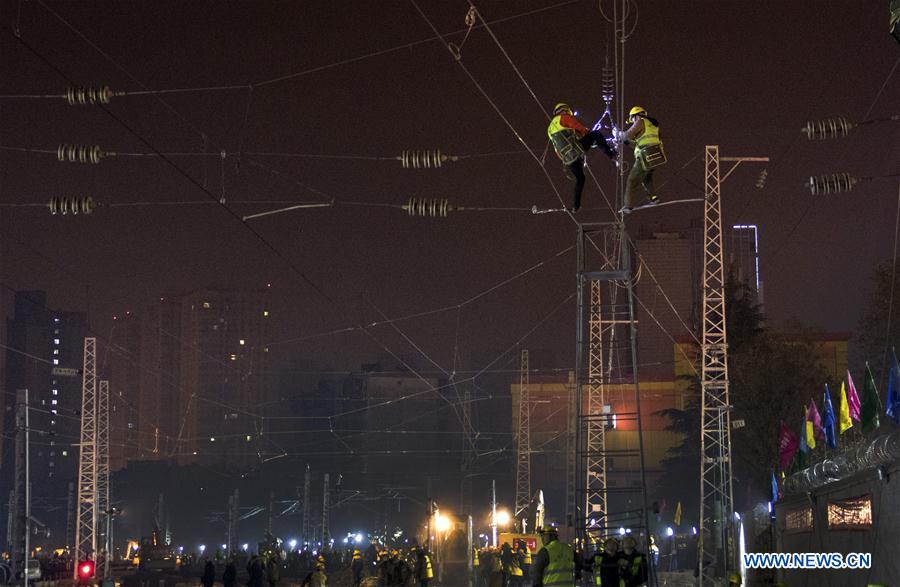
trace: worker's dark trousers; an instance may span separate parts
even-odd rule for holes
[[[634,200],[638,193],[638,189],[642,187],[648,197],[654,194],[654,169],[650,169],[646,168],[642,157],[637,157],[628,175],[624,197],[624,207],[630,207],[635,203]]]
[[[575,180],[573,210],[577,211],[580,207],[582,194],[585,182],[584,161],[584,156],[569,164],[569,168]],[[615,152],[610,148],[601,132],[597,130],[588,133],[583,137],[579,141],[586,155],[591,148],[598,147],[602,148],[610,159],[615,158]]]

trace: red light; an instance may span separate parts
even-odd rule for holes
[[[92,561],[85,561],[79,564],[79,570],[78,574],[81,579],[89,579],[93,577],[95,570],[95,563]]]

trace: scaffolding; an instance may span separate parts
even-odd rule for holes
[[[97,552],[97,536],[96,532],[98,516],[97,505],[97,457],[96,452],[97,442],[96,397],[97,388],[96,373],[96,338],[89,337],[84,339],[81,422],[77,500],[77,517],[75,541],[75,565],[73,565],[73,576],[77,581],[78,562],[95,557]]]

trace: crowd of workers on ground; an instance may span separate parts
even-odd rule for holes
[[[607,538],[595,552],[587,555],[560,540],[555,527],[547,526],[540,531],[542,547],[534,554],[522,542],[473,549],[471,562],[475,587],[559,587],[591,583],[596,587],[638,587],[648,584],[648,562],[646,555],[637,549],[636,540],[629,535],[623,539]],[[301,587],[327,587],[329,572],[350,568],[353,587],[427,587],[436,575],[436,565],[427,548],[414,545],[408,548],[385,548],[372,543],[367,549],[315,553],[310,559]],[[247,587],[277,587],[288,564],[276,553],[268,555],[252,555],[246,565]],[[233,558],[227,564],[220,582],[226,587],[236,587],[238,569]],[[216,581],[215,564],[207,560],[201,580],[202,587],[212,587]]]

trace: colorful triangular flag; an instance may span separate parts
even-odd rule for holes
[[[779,448],[779,460],[780,470],[783,471],[787,469],[798,450],[799,446],[799,438],[781,421],[780,431]]]
[[[774,471],[771,474],[771,484],[772,498],[771,500],[773,503],[778,501],[779,493],[777,480]]]
[[[853,426],[845,383],[842,380],[840,394],[839,418],[840,424],[839,423],[840,434],[843,434]]]
[[[832,449],[836,449],[835,420],[835,416],[828,386],[826,383],[825,387],[823,403],[824,417],[823,425],[827,446]]]
[[[849,369],[847,372],[848,395],[847,397],[849,406],[850,416],[853,421],[860,422],[860,401]]]
[[[868,433],[877,429],[880,425],[879,414],[881,407],[880,400],[872,373],[867,362],[865,376],[863,397],[860,414],[863,433]]]
[[[890,369],[886,405],[886,415],[896,423],[900,425],[900,388],[900,369],[895,352],[893,352],[893,362]]]

